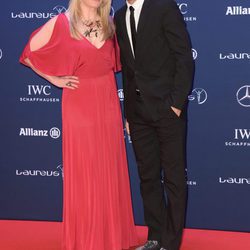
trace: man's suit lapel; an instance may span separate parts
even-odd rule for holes
[[[142,7],[141,13],[139,19],[137,30],[137,36],[141,35],[140,34],[143,30],[148,19],[148,15],[150,11],[150,6],[151,0],[145,0]]]
[[[149,19],[150,14],[150,10],[151,10],[150,6],[153,0],[145,0],[143,5],[142,8],[141,13],[139,19],[137,30],[137,35],[136,39],[137,43],[136,55],[138,56],[140,54],[140,50],[145,42],[144,37],[143,39],[143,34],[147,23],[150,18]]]

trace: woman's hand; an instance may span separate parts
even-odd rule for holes
[[[78,88],[78,86],[79,82],[78,77],[74,76],[64,76],[60,77],[54,76],[49,76],[48,79],[52,84],[60,88],[66,88],[74,90]]]
[[[66,88],[74,90],[78,88],[79,81],[78,77],[74,76],[59,76],[61,77],[54,76],[50,76],[43,73],[34,67],[32,63],[30,62],[29,58],[26,58],[25,61],[27,64],[29,66],[39,75],[47,80],[54,85],[60,88]]]

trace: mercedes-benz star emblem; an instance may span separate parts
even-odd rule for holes
[[[245,107],[250,107],[250,85],[246,85],[244,86],[243,86],[238,90],[236,95],[238,103],[242,106]]]

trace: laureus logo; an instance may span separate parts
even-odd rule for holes
[[[61,164],[57,166],[57,169],[61,172],[62,178],[64,178],[63,165]]]
[[[208,95],[206,91],[204,90],[206,89],[200,88],[195,88],[194,90],[193,88],[192,94],[189,96],[188,97],[189,101],[196,101],[199,105],[203,104],[207,101]]]
[[[250,178],[246,178],[234,177],[226,177],[228,178],[219,177],[219,183],[222,184],[236,184],[241,185],[248,184],[249,186],[250,182]]]
[[[196,60],[198,56],[198,54],[197,49],[196,51],[193,47],[192,50],[193,59]]]
[[[52,10],[53,12],[20,12],[16,12],[18,13],[11,12],[11,18],[16,19],[46,19],[55,17],[57,15],[62,13],[66,11],[66,9],[65,7],[61,5],[56,5]]]
[[[250,60],[250,53],[248,52],[239,53],[235,52],[230,52],[232,53],[220,53],[219,55],[219,59],[222,60]]]
[[[59,5],[56,6],[52,9],[58,13],[56,14],[60,14],[65,12],[66,10],[67,9],[63,6]]]
[[[37,169],[25,169],[19,170],[21,169],[16,169],[16,176],[20,176],[37,177],[59,177],[61,175],[63,179],[63,169],[61,164],[57,166],[56,170]]]

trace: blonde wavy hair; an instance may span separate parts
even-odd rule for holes
[[[110,17],[111,5],[111,0],[102,0],[102,2],[100,6],[97,11],[98,15],[100,16],[100,20],[102,25],[103,39],[104,40],[111,38],[112,38],[115,32],[115,27],[113,21],[114,20]],[[82,17],[81,12],[81,0],[70,0],[68,9],[70,20],[70,31],[73,38],[80,39],[82,38],[82,36],[78,29],[78,25]]]

